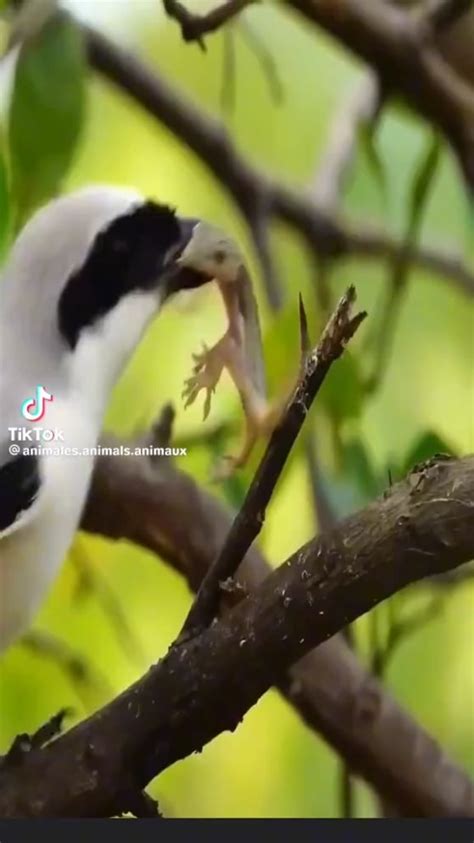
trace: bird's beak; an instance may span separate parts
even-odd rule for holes
[[[199,287],[207,283],[213,279],[210,276],[204,273],[182,264],[180,259],[184,251],[192,239],[196,226],[200,223],[200,219],[186,218],[180,218],[179,222],[181,231],[181,236],[168,259],[164,274],[166,297],[183,290],[191,289]]]

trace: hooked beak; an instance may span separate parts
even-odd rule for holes
[[[180,218],[179,223],[181,231],[181,235],[179,240],[168,260],[164,275],[166,293],[166,297],[183,290],[193,289],[201,286],[212,280],[212,277],[202,272],[180,264],[180,258],[185,249],[192,239],[196,226],[201,222],[199,219],[187,218]]]

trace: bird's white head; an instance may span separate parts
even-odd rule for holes
[[[49,390],[59,392],[75,390],[102,412],[111,388],[150,320],[168,296],[182,289],[197,286],[209,280],[206,275],[176,264],[175,258],[186,246],[198,221],[180,218],[172,208],[145,199],[132,190],[97,185],[51,201],[31,218],[14,244],[0,284],[0,365],[3,395],[15,387],[26,394],[38,383],[46,383]]]

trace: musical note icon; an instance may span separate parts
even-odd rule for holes
[[[41,384],[36,387],[36,392],[34,397],[26,398],[21,407],[21,412],[24,418],[30,421],[39,421],[44,417],[46,410],[46,403],[53,400],[53,395],[48,392]]]

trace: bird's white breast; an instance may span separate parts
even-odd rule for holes
[[[9,535],[0,539],[0,652],[25,631],[45,597],[60,568],[77,528],[87,493],[94,460],[94,455],[41,456],[41,490],[30,517]],[[49,429],[58,428],[64,435],[64,442],[51,442],[49,447],[70,447],[79,450],[96,447],[102,424],[103,415],[113,385],[150,320],[159,307],[159,296],[155,293],[131,293],[97,324],[85,329],[74,351],[70,356],[63,371],[68,390],[62,395],[55,395],[42,424]],[[45,388],[53,387],[46,381]]]
[[[19,529],[0,541],[0,653],[27,628],[49,589],[69,548],[81,514],[88,488],[93,464],[93,456],[46,455],[40,457],[41,476],[42,482],[34,516]],[[96,421],[85,414],[78,402],[56,399],[51,408],[43,426],[50,428],[56,428],[64,432],[64,442],[50,442],[46,447],[94,448],[99,432]]]

